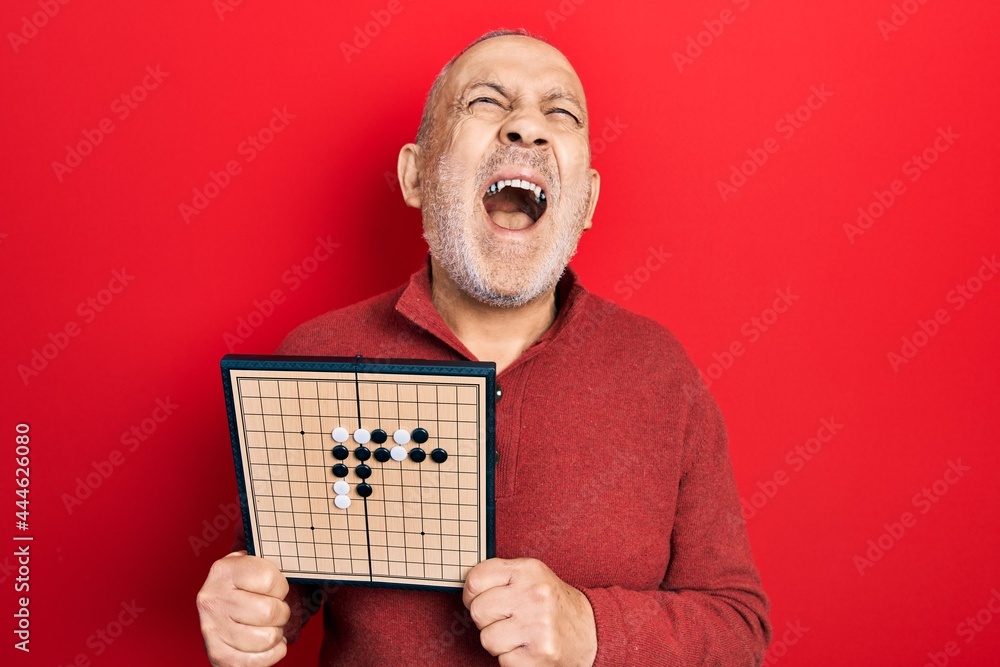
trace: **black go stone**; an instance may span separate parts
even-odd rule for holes
[[[346,465],[342,464],[337,464],[332,467],[332,473],[337,477],[341,478],[346,477],[349,471]]]
[[[391,455],[389,450],[383,447],[378,447],[374,453],[374,457],[377,461],[382,462],[386,462],[390,459]]]
[[[418,427],[411,432],[411,437],[413,441],[419,444],[423,444],[428,440],[429,436],[428,432],[426,429]]]
[[[366,479],[370,477],[372,473],[372,469],[367,465],[363,464],[356,467],[355,471],[358,477],[362,479]]]
[[[418,447],[413,449],[409,452],[409,456],[411,460],[418,463],[422,462],[426,458],[426,454],[424,450]]]
[[[448,453],[444,449],[440,448],[435,448],[431,453],[431,458],[434,462],[439,464],[445,462],[448,457]]]
[[[388,438],[386,431],[382,429],[376,429],[370,433],[371,440],[377,444],[382,444],[386,442]]]
[[[371,455],[371,453],[369,449],[363,446],[358,446],[354,453],[356,458],[361,461],[365,461],[369,459]]]
[[[349,454],[349,450],[343,445],[337,445],[332,449],[332,453],[334,457],[338,460],[343,460],[347,458]]]
[[[363,498],[370,497],[373,491],[373,487],[367,483],[360,483],[356,488],[357,494]]]

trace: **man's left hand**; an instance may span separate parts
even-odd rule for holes
[[[508,560],[496,558],[481,562],[468,572],[463,593],[463,600],[480,632],[481,645],[491,654],[498,657],[501,667],[537,666],[591,666],[595,658],[597,646],[596,627],[592,607],[584,594],[561,580],[540,560],[525,558]]]

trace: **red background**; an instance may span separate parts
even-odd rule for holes
[[[495,26],[526,27],[547,37],[573,61],[589,94],[595,165],[603,175],[600,205],[574,264],[589,289],[670,326],[706,374],[727,418],[740,495],[759,506],[747,524],[773,610],[773,665],[924,665],[932,654],[955,665],[995,665],[1000,652],[1000,619],[981,611],[978,632],[958,624],[985,608],[1000,583],[996,488],[998,407],[997,311],[1000,281],[973,279],[998,250],[997,4],[907,1],[892,32],[890,0],[813,3],[701,0],[661,5],[581,0],[510,6],[416,0],[334,3],[241,3],[220,14],[219,3],[69,2],[47,19],[38,1],[15,0],[0,10],[3,95],[0,264],[4,288],[0,503],[3,661],[69,665],[81,654],[94,665],[197,664],[203,659],[194,598],[212,561],[225,553],[233,528],[221,508],[236,492],[217,361],[230,349],[224,337],[277,289],[284,299],[233,351],[266,354],[302,320],[398,285],[418,266],[424,253],[418,213],[405,208],[393,181],[398,147],[414,136],[425,91],[441,65],[468,41]],[[30,656],[12,649],[15,534],[32,534]],[[14,428],[21,421],[31,426],[30,530],[15,530]],[[188,223],[179,211],[232,159],[242,170]],[[275,107],[295,116],[251,162],[238,146],[267,125]],[[844,231],[897,178],[906,190],[859,236]],[[107,117],[115,128],[68,174],[53,168]],[[950,128],[958,137],[915,182],[903,166]],[[283,276],[316,250],[318,236],[340,245],[295,290]],[[766,162],[724,199],[717,185],[771,140]],[[70,322],[80,328],[36,375],[18,372]],[[888,359],[941,308],[947,317],[904,364]],[[157,399],[178,406],[132,451],[121,436],[153,416]],[[167,73],[123,119],[120,97],[142,83],[148,66]],[[843,428],[801,465],[795,453],[830,418]],[[313,664],[321,627],[315,621],[286,664]],[[64,500],[89,474],[110,466],[111,474],[69,511]],[[142,611],[111,644],[99,637],[132,601]],[[799,299],[776,320],[766,311],[785,288]],[[119,294],[101,293],[122,268],[133,277]],[[900,537],[882,535],[906,511],[914,520]],[[960,308],[951,290],[970,281],[977,293]],[[856,563],[881,538],[885,551],[868,567]],[[960,478],[933,486],[958,461],[970,469]],[[790,136],[782,118],[798,109],[803,120]],[[78,304],[113,296],[93,317]],[[804,110],[813,86],[831,93]],[[772,323],[755,335],[751,317]],[[927,486],[937,502],[914,500]],[[743,354],[724,358],[734,341]]]

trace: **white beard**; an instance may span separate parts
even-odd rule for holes
[[[463,193],[468,192],[468,177],[450,163],[447,154],[440,155],[432,173],[424,181],[422,210],[425,238],[433,256],[459,288],[482,303],[497,307],[513,308],[528,304],[553,289],[573,256],[584,227],[590,192],[589,180],[583,179],[583,185],[569,190],[562,196],[553,170],[545,157],[536,151],[505,146],[496,150],[480,167],[474,177],[474,192],[481,196],[488,184],[483,182],[504,165],[529,166],[545,176],[551,190],[546,193],[548,204],[543,225],[555,227],[537,240],[549,241],[544,248],[541,243],[506,242],[484,228],[477,219],[483,214],[480,199],[466,200]]]

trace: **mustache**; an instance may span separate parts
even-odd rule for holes
[[[488,184],[487,180],[502,167],[510,165],[528,167],[540,173],[544,176],[553,195],[557,195],[559,190],[558,180],[555,176],[555,170],[548,153],[543,153],[537,150],[521,148],[513,145],[503,145],[492,151],[484,160],[477,170],[475,178],[478,190],[484,190]]]

